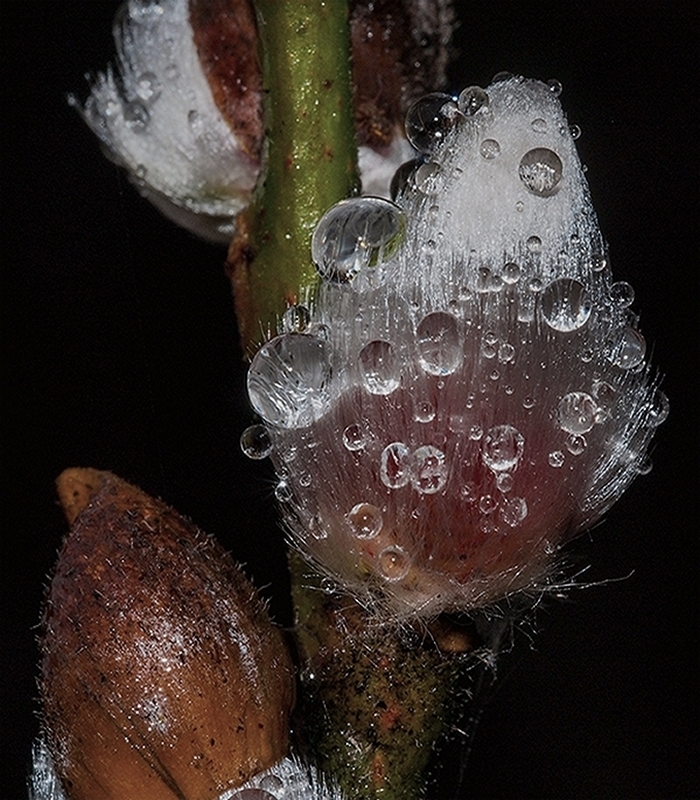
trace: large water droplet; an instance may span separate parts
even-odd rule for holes
[[[428,373],[434,375],[444,375],[453,373],[461,363],[462,351],[457,320],[451,315],[445,312],[434,312],[424,317],[419,323],[416,330],[417,338],[417,347],[420,365]]]
[[[303,427],[310,424],[325,411],[328,401],[328,385],[331,374],[328,345],[318,338],[302,334],[288,333],[274,338],[262,346],[256,354],[248,370],[247,385],[250,402],[256,412],[269,424],[286,428]]]
[[[547,197],[553,195],[558,189],[562,176],[563,166],[560,158],[555,152],[547,148],[535,148],[525,153],[521,160],[519,167],[519,175],[520,179],[529,192],[541,197]]]
[[[353,423],[345,428],[342,435],[342,440],[346,449],[350,451],[358,451],[364,449],[368,440],[368,436],[364,427],[358,423]]]
[[[395,442],[388,445],[382,452],[380,462],[380,476],[383,483],[390,488],[399,488],[408,484],[410,480],[410,450],[403,442]]]
[[[527,504],[524,498],[520,497],[513,497],[504,500],[501,505],[500,513],[502,521],[511,527],[516,527],[526,518],[528,511]]]
[[[362,539],[369,539],[378,535],[382,528],[383,524],[383,519],[380,510],[372,504],[364,503],[358,503],[346,515],[346,519],[353,535]]]
[[[591,312],[591,300],[585,288],[579,281],[569,278],[561,278],[551,282],[543,291],[540,306],[543,319],[551,328],[563,332],[569,332],[582,327],[587,322]]]
[[[570,392],[561,398],[556,410],[557,419],[562,430],[574,434],[584,434],[592,429],[596,421],[597,406],[592,397],[584,392]]]
[[[613,283],[610,287],[610,298],[615,306],[622,309],[630,307],[634,301],[635,294],[632,285],[625,281],[620,281]]]
[[[486,433],[483,440],[482,459],[485,464],[494,471],[509,471],[515,468],[524,450],[524,438],[518,430],[509,424],[491,427]]]
[[[349,284],[362,291],[383,281],[382,271],[376,269],[381,263],[390,259],[396,251],[405,229],[405,216],[400,207],[386,199],[373,197],[358,197],[340,201],[328,210],[319,221],[312,238],[312,257],[321,277],[333,283]]]
[[[478,86],[469,86],[461,91],[457,103],[459,110],[466,116],[473,116],[478,112],[484,113],[489,109],[489,97],[486,91],[482,88]]]
[[[432,195],[437,193],[441,188],[444,182],[444,178],[440,166],[434,162],[427,162],[420,165],[416,170],[413,176],[413,185],[417,190],[426,195]]]
[[[415,489],[424,494],[433,494],[438,492],[445,486],[448,476],[448,470],[444,453],[436,447],[429,445],[418,447],[413,454],[412,459],[411,482]]]
[[[383,340],[374,340],[363,347],[359,355],[360,363],[364,385],[371,394],[378,395],[389,395],[398,388],[400,381],[400,366],[392,344]]]
[[[410,560],[408,555],[404,549],[399,546],[395,545],[386,548],[379,553],[378,560],[379,570],[384,578],[388,581],[393,582],[401,580],[408,574],[410,567]]]
[[[406,134],[409,141],[416,150],[425,153],[432,153],[444,140],[449,131],[454,127],[458,114],[458,106],[450,95],[442,93],[431,93],[417,100],[408,110],[405,123]]]
[[[140,102],[134,101],[125,105],[123,113],[126,125],[135,133],[144,133],[147,129],[150,119],[150,114],[146,107]]]
[[[240,438],[240,446],[243,453],[249,458],[256,460],[267,458],[273,449],[273,445],[266,427],[260,424],[256,424],[248,427],[243,432]]]
[[[634,328],[628,326],[622,329],[619,340],[614,350],[614,363],[623,369],[627,370],[632,369],[638,366],[643,362],[646,351],[646,343],[644,338],[640,332]]]

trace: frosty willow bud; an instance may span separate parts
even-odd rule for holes
[[[398,205],[374,197],[340,202],[323,217],[313,237],[313,257],[324,280],[312,309],[290,308],[283,321],[283,332],[260,348],[249,369],[248,386],[251,404],[267,425],[246,436],[254,455],[270,450],[279,476],[277,491],[295,545],[330,577],[369,606],[401,616],[477,608],[520,590],[540,590],[549,582],[559,546],[600,518],[638,473],[649,471],[647,448],[654,429],[667,414],[666,400],[650,378],[629,284],[614,282],[570,129],[557,98],[561,86],[511,76],[486,88],[468,87],[456,101],[448,95],[430,94],[410,108],[406,125],[409,138],[424,158],[401,170],[395,183]]]

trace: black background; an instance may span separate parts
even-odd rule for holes
[[[223,253],[162,220],[106,159],[65,98],[69,90],[85,95],[85,72],[102,69],[113,53],[110,29],[116,2],[6,2],[0,11],[2,71],[2,426],[3,751],[0,798],[23,798],[30,744],[36,732],[36,632],[43,587],[65,527],[54,499],[54,478],[67,465],[107,468],[174,505],[224,542],[271,598],[276,618],[288,623],[283,545],[275,527],[270,467],[247,461],[239,452],[237,438],[250,419],[229,289],[222,267]],[[697,32],[692,4],[594,2],[582,3],[464,3],[456,36],[461,52],[453,69],[453,89],[486,82],[500,69],[562,81],[568,118],[584,129],[579,144],[603,230],[609,240],[616,276],[634,284],[644,332],[671,400],[671,415],[656,436],[652,474],[639,478],[602,524],[574,547],[591,565],[586,580],[627,579],[573,593],[566,603],[550,603],[539,612],[535,639],[519,636],[514,653],[501,664],[499,687],[478,730],[468,777],[470,798],[698,798],[698,618],[697,343],[698,197]]]

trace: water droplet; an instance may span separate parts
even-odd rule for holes
[[[513,73],[506,71],[500,71],[494,75],[491,82],[495,84],[495,83],[499,83],[507,81],[514,77]]]
[[[477,441],[481,439],[483,435],[483,429],[478,425],[472,425],[469,430],[469,438],[474,441]]]
[[[530,396],[526,396],[522,402],[523,407],[528,410],[534,407],[536,403],[534,397]]]
[[[147,176],[148,172],[147,168],[142,164],[138,164],[135,170],[135,176],[141,181],[145,180],[146,176]]]
[[[567,394],[559,401],[556,412],[557,419],[562,430],[574,434],[585,434],[595,426],[597,406],[592,397],[584,392],[575,391]]]
[[[361,291],[381,282],[383,275],[377,273],[376,267],[382,262],[390,259],[395,253],[402,238],[405,227],[405,217],[403,211],[395,204],[385,199],[372,197],[357,197],[340,201],[325,213],[317,225],[312,238],[312,258],[322,278],[334,283],[349,284]]]
[[[565,454],[561,451],[557,450],[549,453],[548,457],[548,461],[549,465],[555,468],[559,468],[564,465],[565,458]]]
[[[655,427],[658,426],[664,422],[668,416],[670,409],[669,401],[664,392],[657,390],[652,401],[649,411],[649,424]]]
[[[366,446],[368,437],[365,429],[358,422],[347,426],[344,430],[342,436],[343,443],[346,449],[350,451],[357,451],[362,450]]]
[[[146,131],[150,120],[150,114],[147,109],[142,103],[134,101],[125,105],[123,114],[126,125],[135,133],[142,133]]]
[[[556,79],[551,79],[547,81],[547,85],[551,93],[556,97],[560,96],[563,88],[561,83]]]
[[[423,423],[430,423],[435,417],[435,408],[430,401],[418,401],[415,406],[414,415],[416,421]]]
[[[646,343],[644,338],[640,332],[634,328],[628,326],[622,329],[619,340],[614,350],[614,363],[622,369],[629,370],[639,366],[643,362],[646,351]]]
[[[551,282],[544,290],[541,300],[541,311],[543,319],[551,328],[563,332],[569,332],[582,327],[587,322],[591,312],[591,300],[584,286],[576,280],[569,278],[561,278]]]
[[[408,574],[410,567],[410,560],[405,550],[396,545],[385,548],[380,552],[378,559],[379,569],[383,577],[388,581],[394,582],[403,579]]]
[[[503,343],[499,346],[498,353],[498,359],[500,363],[508,363],[513,361],[515,356],[515,348],[512,344],[508,343]]]
[[[610,299],[617,308],[624,309],[629,307],[633,304],[635,295],[633,287],[627,281],[620,281],[613,283],[610,287]]]
[[[318,338],[302,334],[288,333],[274,338],[262,346],[255,355],[248,371],[247,386],[250,402],[256,412],[269,424],[286,428],[303,427],[310,424],[325,411],[328,400],[328,385],[331,375],[328,345]]]
[[[498,370],[494,370],[490,373],[489,377],[492,381],[496,381],[500,378],[500,374]]]
[[[588,443],[583,435],[570,434],[567,438],[566,443],[566,449],[573,455],[577,456],[583,453]]]
[[[476,501],[477,497],[476,487],[473,483],[469,482],[460,487],[460,495],[464,501],[468,503],[472,503]]]
[[[518,430],[509,424],[492,427],[486,432],[483,442],[482,459],[486,466],[495,471],[508,471],[515,468],[524,450],[524,438]]]
[[[383,524],[383,519],[380,510],[371,504],[365,503],[359,503],[354,506],[346,515],[347,522],[353,535],[362,539],[369,539],[378,535],[382,528]]]
[[[156,75],[151,72],[145,72],[138,78],[136,86],[136,93],[139,98],[146,103],[152,104],[158,99],[161,93],[161,85]]]
[[[482,88],[478,86],[471,86],[462,90],[457,101],[458,107],[462,114],[466,116],[472,116],[479,112],[483,113],[489,110],[489,97],[486,91]]]
[[[444,375],[453,373],[461,363],[462,350],[457,321],[453,316],[445,312],[434,312],[424,317],[417,326],[417,347],[420,365],[428,373],[434,375]]]
[[[497,508],[498,504],[491,495],[482,495],[479,501],[478,507],[480,511],[485,514],[490,514],[494,512]]]
[[[419,99],[411,105],[407,113],[405,124],[406,136],[415,149],[424,153],[431,153],[442,143],[449,132],[455,125],[458,113],[458,106],[450,95],[443,93],[431,93]]]
[[[510,285],[516,284],[519,281],[521,273],[519,265],[513,262],[509,262],[504,265],[503,269],[502,278],[504,282]]]
[[[536,118],[531,122],[531,126],[534,132],[543,133],[547,131],[547,121],[541,118]]]
[[[635,471],[640,475],[647,475],[652,471],[653,467],[653,463],[651,457],[646,453],[641,459],[635,466]]]
[[[500,144],[495,139],[486,139],[481,142],[479,150],[482,157],[487,160],[491,160],[497,157],[500,153]]]
[[[243,432],[240,438],[240,446],[243,453],[249,458],[256,460],[266,459],[274,448],[266,426],[259,424],[248,426]]]
[[[540,197],[549,197],[557,191],[562,177],[563,167],[561,160],[555,152],[547,148],[535,148],[525,153],[521,160],[519,167],[519,175],[520,179],[528,191]]]
[[[288,484],[286,480],[280,480],[275,488],[274,492],[276,499],[280,502],[289,502],[292,498],[293,494],[291,489]]]
[[[535,253],[539,253],[542,247],[542,243],[541,239],[537,236],[534,235],[529,237],[526,241],[526,246],[529,252]]]
[[[412,159],[399,166],[392,178],[390,188],[390,197],[394,201],[403,193],[414,186],[414,174],[423,162],[421,159]]]
[[[604,271],[608,264],[608,261],[605,255],[601,254],[594,254],[591,258],[591,270],[595,272],[599,272]]]
[[[528,288],[531,292],[535,293],[539,293],[543,288],[543,284],[541,278],[534,277],[529,280],[528,284]]]
[[[568,131],[572,138],[572,139],[576,140],[580,138],[582,131],[580,127],[575,124],[569,125]]]
[[[443,176],[439,165],[433,162],[427,162],[420,165],[415,171],[413,180],[415,188],[425,195],[430,195],[435,194],[441,189],[443,182]]]
[[[380,474],[382,482],[389,488],[399,488],[408,484],[410,479],[410,450],[403,442],[395,442],[388,445],[383,451],[381,455],[380,466]]]
[[[259,787],[264,790],[275,793],[278,792],[283,792],[284,788],[284,783],[281,778],[275,775],[267,775],[260,780]],[[334,585],[332,589],[335,589]]]
[[[302,305],[292,305],[285,310],[282,319],[282,328],[285,333],[301,333],[305,332],[309,325],[311,320],[311,314],[308,308]]]
[[[308,472],[304,472],[299,475],[298,481],[301,486],[307,488],[311,486],[312,482],[312,477]]]
[[[496,481],[498,490],[503,493],[507,493],[512,489],[514,481],[513,477],[510,473],[504,472],[498,475]]]
[[[444,453],[434,446],[425,445],[418,448],[413,454],[412,459],[411,482],[415,489],[424,494],[434,494],[438,492],[445,486],[448,476],[448,471]]]
[[[608,382],[597,380],[593,382],[592,392],[594,397],[600,406],[607,408],[611,407],[615,400],[616,390]]]
[[[391,343],[383,340],[374,340],[363,347],[359,355],[360,363],[364,385],[371,394],[378,395],[388,395],[397,389],[400,383],[400,366]]]
[[[512,497],[503,501],[500,511],[501,518],[509,527],[515,527],[521,523],[526,517],[528,513],[527,503],[523,497]]]
[[[230,795],[226,795],[227,800],[277,800],[277,796],[273,794],[261,787],[262,788],[247,788],[241,789]]]

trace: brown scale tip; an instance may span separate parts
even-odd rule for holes
[[[170,508],[108,472],[76,468],[63,473],[58,482],[61,501],[72,524],[61,551],[49,592],[43,622],[41,691],[47,741],[67,796],[72,800],[206,800],[239,785],[286,754],[290,712],[293,701],[293,672],[281,634],[272,624],[254,589],[220,545]]]

